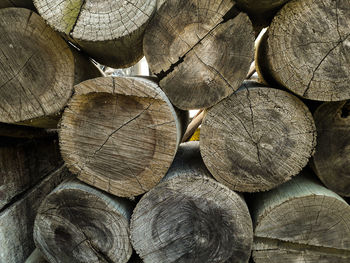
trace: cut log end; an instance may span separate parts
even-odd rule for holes
[[[100,78],[84,82],[76,86],[76,93],[63,114],[60,133],[60,143],[62,155],[72,172],[78,174],[78,178],[89,184],[119,196],[134,196],[144,193],[156,185],[165,174],[173,159],[182,134],[181,126],[174,109],[169,102],[165,101],[161,91],[155,83],[149,81],[132,78]]]
[[[263,87],[246,88],[244,85],[241,89],[209,110],[202,125],[201,132],[200,150],[204,161],[209,170],[216,179],[234,190],[245,192],[253,192],[269,190],[288,180],[293,176],[299,173],[308,162],[309,158],[313,155],[316,141],[316,128],[311,114],[305,105],[298,99],[285,91]]]
[[[132,208],[125,200],[113,198],[78,181],[69,181],[62,184],[53,191],[44,201],[39,209],[35,222],[34,231],[34,238],[36,245],[50,262],[113,262],[126,263],[131,256],[132,250],[128,235],[129,231],[129,218]]]
[[[164,2],[146,29],[144,41],[144,52],[150,66],[150,70],[160,78],[160,85],[174,105],[182,109],[194,109],[210,107],[236,90],[247,74],[253,55],[254,37],[252,25],[247,15],[238,11],[235,7],[234,2],[227,0],[219,0],[209,3],[205,0],[197,1],[178,1],[170,0]]]
[[[245,203],[238,195],[209,178],[188,176],[181,175],[163,182],[144,196],[138,204],[133,214],[131,224],[131,240],[136,251],[145,262],[159,263],[170,262],[249,262],[252,239],[251,219]]]

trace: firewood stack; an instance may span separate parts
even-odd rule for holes
[[[350,197],[350,55],[350,2],[346,0],[266,0],[262,1],[240,0],[113,0],[2,0],[0,7],[0,263],[77,262],[125,263],[129,262],[164,263],[322,262],[350,263],[350,207],[346,198]],[[143,56],[147,59],[150,75],[119,76],[103,73],[123,70],[137,64]],[[186,142],[199,125],[199,141]],[[189,123],[189,110],[202,110]]]

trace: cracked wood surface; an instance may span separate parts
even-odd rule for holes
[[[126,263],[132,255],[132,248],[129,239],[129,222],[133,207],[133,204],[128,200],[113,196],[85,184],[76,179],[73,179],[62,183],[46,197],[39,208],[34,227],[34,239],[37,246],[49,262],[65,262],[84,263],[88,262],[115,263]]]
[[[35,245],[33,239],[33,227],[36,214],[41,203],[44,198],[48,194],[60,183],[70,175],[65,167],[62,167],[44,178],[43,180],[33,187],[22,197],[10,206],[0,210],[0,262],[11,263],[24,262],[30,255],[35,248]]]
[[[234,190],[244,192],[253,192],[269,190],[288,180],[293,176],[299,173],[308,162],[309,158],[313,155],[316,142],[316,128],[311,114],[306,106],[296,97],[284,91],[265,87],[254,86],[254,84],[243,84],[242,88],[207,111],[201,127],[200,149],[204,162],[215,179]]]
[[[350,89],[348,83],[350,75],[350,0],[322,0],[318,1],[308,0],[303,1],[294,0],[287,3],[276,16],[271,24],[264,41],[262,40],[259,48],[261,53],[256,60],[261,73],[267,81],[270,76],[280,85],[307,99],[323,101],[337,101],[350,99]]]
[[[341,102],[331,102],[322,104],[316,111],[314,114],[315,123],[317,128],[317,141],[316,152],[313,158],[312,166],[315,172],[323,183],[330,189],[343,196],[350,196],[350,101],[343,101]]]
[[[283,262],[290,263],[299,262],[322,263],[331,263],[335,262],[344,263],[349,262],[350,254],[350,206],[339,196],[323,186],[308,174],[305,170],[302,174],[297,176],[288,182],[271,191],[253,195],[248,203],[253,218],[254,232],[253,259],[257,263],[278,263]]]
[[[58,121],[58,114],[64,107],[72,94],[74,82],[101,75],[93,65],[85,59],[85,63],[90,63],[90,66],[82,65],[83,59],[77,58],[78,55],[73,55],[67,43],[45,23],[41,17],[29,10],[20,8],[7,8],[0,10],[0,35],[2,36],[0,40],[0,121],[2,122],[48,128],[55,128]],[[78,68],[83,66],[84,72]],[[88,67],[96,69],[86,70]]]
[[[29,189],[39,182],[44,177],[51,173],[62,165],[63,161],[60,155],[57,138],[46,138],[44,139],[40,139],[16,142],[12,145],[0,146],[0,209],[2,209],[5,205],[8,206]]]
[[[238,11],[235,7],[235,2],[230,0],[218,0],[212,1],[202,0],[198,1],[190,0],[168,0],[163,3],[147,27],[144,39],[144,52],[152,72],[160,78],[160,86],[175,106],[182,109],[192,109],[209,107],[231,94],[237,89],[246,76],[253,58],[254,36],[252,25],[247,15]]]
[[[178,113],[155,82],[145,78],[127,77],[108,77],[89,80],[75,86],[75,94],[70,102],[63,115],[59,134],[61,151],[63,158],[71,171],[76,174],[80,180],[118,196],[127,197],[136,196],[149,190],[158,183],[165,174],[172,162],[183,134],[183,127]]]
[[[131,241],[136,251],[145,263],[168,263],[172,262],[191,263],[214,262],[238,263],[248,262],[251,252],[253,233],[251,218],[246,203],[242,197],[209,177],[210,176],[201,159],[198,142],[188,142],[180,145],[176,158],[165,179],[154,188],[143,196],[134,210],[130,224],[131,232]]]
[[[63,33],[66,37],[71,39],[97,61],[102,64],[115,68],[126,67],[132,66],[143,57],[142,47],[142,43],[144,31],[149,21],[156,9],[157,0],[131,0],[127,1],[121,0],[106,0],[102,1],[98,0],[65,0],[61,1],[51,0],[34,0],[34,3],[40,14],[48,23],[52,27],[59,32]]]

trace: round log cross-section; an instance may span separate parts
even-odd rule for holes
[[[80,180],[118,196],[127,197],[136,196],[149,190],[158,183],[166,173],[172,162],[183,133],[182,125],[177,113],[160,88],[151,80],[140,78],[117,78],[107,77],[89,80],[75,86],[75,94],[64,112],[61,123],[60,136],[60,145],[63,158],[71,171],[76,174]]]
[[[266,34],[265,40],[261,41],[256,61],[265,80],[270,76],[280,85],[307,99],[322,101],[338,101],[350,99],[350,88],[348,83],[350,76],[350,21],[349,16],[350,2],[346,0],[321,0],[317,1],[311,0],[292,0],[286,4],[274,18]]]
[[[168,263],[172,262],[191,263],[216,262],[235,263],[248,262],[251,252],[253,237],[252,224],[249,212],[245,202],[242,197],[207,176],[209,175],[201,159],[197,145],[191,143],[181,144],[175,160],[165,179],[160,184],[144,195],[137,205],[133,213],[130,226],[131,230],[131,241],[136,251],[145,263]]]
[[[34,239],[37,246],[49,262],[65,262],[84,263],[89,262],[104,263],[108,262],[119,263],[126,263],[131,256],[132,252],[132,248],[129,238],[129,222],[133,206],[129,201],[117,197],[113,197],[101,191],[95,189],[77,180],[64,182],[48,195],[41,205],[38,211],[34,226]]]
[[[302,262],[315,263],[348,263],[350,258],[350,206],[339,196],[304,174],[303,176],[299,175],[288,182],[271,191],[257,194],[249,202],[254,224],[254,233],[253,258],[256,263],[279,263],[283,262],[288,263]]]
[[[167,0],[160,7],[146,29],[144,40],[144,52],[152,72],[160,78],[160,85],[173,104],[180,109],[192,109],[209,107],[231,94],[237,89],[246,76],[253,58],[254,36],[252,25],[247,15],[238,11],[235,7],[235,2],[230,0],[217,0],[213,1],[203,0]]]
[[[142,58],[143,54],[142,47],[142,43],[144,31],[149,21],[156,9],[157,0],[143,0],[145,1],[131,0],[127,1],[121,0],[73,0],[65,0],[61,1],[51,0],[34,0],[34,3],[41,16],[56,30],[71,39],[97,61],[102,64],[115,68],[128,67],[134,64]]]
[[[251,87],[243,86],[240,90],[208,110],[201,127],[200,149],[204,162],[215,179],[236,191],[249,192],[263,191],[271,189],[288,180],[293,176],[299,173],[308,162],[309,158],[313,155],[316,141],[316,128],[311,114],[308,109],[299,99],[285,91],[264,87]]]
[[[317,141],[316,152],[312,160],[313,160],[312,165],[315,172],[321,180],[327,187],[340,195],[350,197],[350,101],[345,101],[341,102],[333,102],[325,103],[318,108],[314,114],[314,117],[317,130]]]
[[[20,8],[6,8],[0,10],[0,85],[0,122],[11,123],[18,123],[56,114],[58,111],[62,110],[72,93],[74,80],[74,58],[68,46],[60,36],[55,33],[45,22],[41,17],[29,10]]]

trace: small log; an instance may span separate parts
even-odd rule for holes
[[[306,106],[296,97],[284,91],[260,86],[253,82],[246,82],[240,90],[208,110],[201,127],[200,149],[204,162],[216,180],[224,184],[233,190],[244,192],[252,192],[269,190],[288,180],[293,176],[299,173],[308,162],[309,158],[313,155],[316,143],[316,128],[311,114]]]
[[[39,182],[44,177],[51,173],[62,165],[63,161],[61,158],[57,138],[44,138],[17,143],[14,145],[0,146],[0,209],[9,204],[19,196]]]
[[[327,189],[310,177],[306,177],[304,172],[303,176],[298,175],[290,181],[271,191],[254,195],[253,196],[250,204],[251,212],[255,229],[254,234],[253,257],[256,263],[279,263],[283,262],[288,263],[302,262],[319,263],[344,263],[349,262],[350,254],[350,206],[339,196],[333,192]]]
[[[33,237],[33,229],[34,221],[39,205],[47,194],[63,180],[69,176],[67,169],[62,167],[55,172],[52,173],[31,189],[23,196],[11,205],[0,210],[0,246],[1,250],[0,257],[0,262],[9,263],[16,262],[24,262],[30,255],[35,248]]]
[[[163,3],[146,29],[144,40],[144,50],[151,72],[159,77],[161,87],[175,106],[181,109],[199,109],[212,106],[238,89],[247,74],[253,57],[254,41],[254,35],[252,25],[247,15],[238,11],[233,0],[217,0],[213,1],[203,0],[168,0]]]
[[[132,210],[132,206],[131,202],[117,197],[113,197],[101,191],[87,185],[75,179],[65,182],[60,185],[46,197],[39,208],[34,227],[34,236],[35,244],[50,262],[72,262],[76,263],[95,262],[99,262],[103,263],[110,262],[126,263],[132,255],[132,248],[129,239],[129,222]]]
[[[131,241],[135,250],[145,263],[189,262],[193,263],[212,262],[248,262],[251,252],[253,230],[249,211],[243,198],[211,178],[202,161],[199,152],[198,143],[190,142],[181,145],[176,158],[165,179],[158,185],[143,196],[137,205],[133,213],[130,226],[131,230]]]
[[[334,1],[328,0],[315,1],[311,0],[292,0],[285,5],[275,17],[258,49],[261,54],[257,54],[257,65],[266,81],[270,76],[280,85],[305,98],[320,101],[337,101],[350,99],[350,89],[348,83],[350,75],[350,23],[349,16],[350,2],[345,0]]]
[[[62,156],[71,171],[81,180],[98,188],[118,196],[125,197],[137,196],[149,190],[158,183],[165,174],[172,162],[184,131],[179,111],[176,111],[164,94],[155,82],[145,78],[129,77],[107,77],[89,80],[75,86],[75,94],[70,102],[63,115],[59,134],[61,151]]]
[[[78,69],[82,66],[80,62],[84,60],[73,56],[72,52],[69,47],[59,35],[52,30],[39,15],[29,10],[20,8],[7,8],[0,10],[0,33],[1,37],[0,44],[2,51],[0,58],[0,122],[48,128],[56,128],[59,117],[59,113],[64,107],[72,94],[74,82],[87,79],[93,77],[102,76],[98,69],[85,59],[85,62],[91,65],[85,66],[84,71]],[[88,71],[86,67],[91,67],[92,69]]]
[[[1,8],[16,7],[20,7],[29,9],[34,10],[35,10],[35,8],[32,0],[1,0],[0,3],[0,10]]]
[[[236,0],[237,4],[238,7],[244,11],[248,13],[252,21],[255,26],[264,27],[269,25],[272,19],[276,13],[283,5],[289,1],[290,0],[265,0],[261,1],[251,0]]]
[[[318,108],[314,114],[317,131],[317,143],[316,152],[312,160],[312,166],[315,172],[320,179],[327,187],[340,195],[350,197],[350,101],[344,101],[340,102],[333,102],[325,103]]]
[[[24,263],[48,263],[41,252],[40,251],[39,249],[35,249],[33,252],[27,259]]]
[[[61,1],[51,0],[34,0],[34,3],[39,13],[47,22],[51,26],[57,31],[62,33],[66,37],[70,39],[97,61],[102,64],[114,68],[123,68],[130,67],[143,57],[142,47],[142,43],[144,31],[149,21],[156,9],[156,0],[132,1],[117,0],[100,2],[95,0],[91,1],[78,0],[78,1],[65,0]]]

